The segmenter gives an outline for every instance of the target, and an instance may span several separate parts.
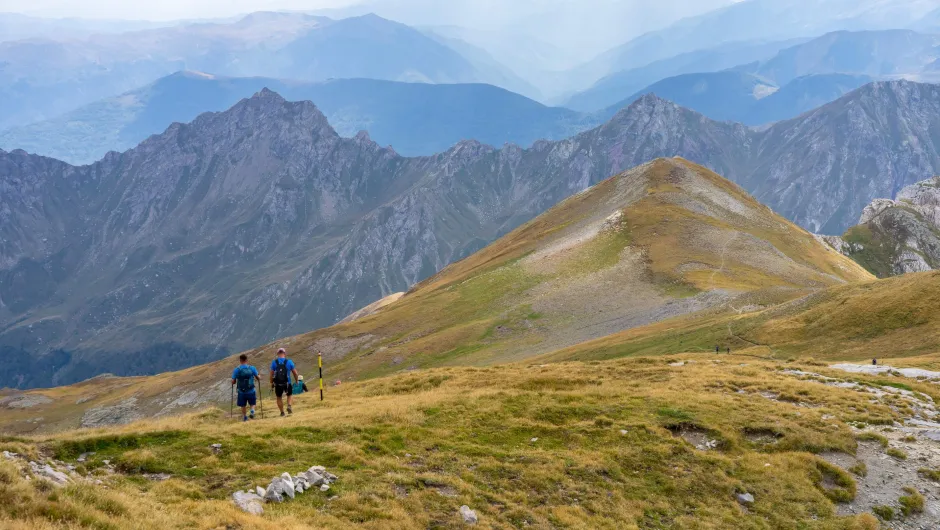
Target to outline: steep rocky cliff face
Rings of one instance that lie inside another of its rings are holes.
[[[676,153],[720,167],[729,167],[722,145],[735,145],[745,134],[742,127],[714,124],[664,101],[648,97],[601,128],[559,143],[541,142],[528,151],[512,145],[499,150],[468,140],[434,157],[404,158],[373,143],[365,133],[349,139],[339,137],[312,103],[289,103],[271,91],[264,91],[223,113],[205,114],[189,125],[177,124],[124,154],[112,153],[92,166],[75,167],[19,151],[0,154],[2,241],[0,248],[0,343],[4,360],[14,368],[13,387],[65,383],[102,373],[148,373],[186,366],[279,337],[325,326],[391,292],[403,290],[481,247],[566,197],[643,160]],[[23,361],[44,352],[53,368]]]
[[[388,294],[400,291],[479,249],[567,197],[614,174],[658,157],[682,156],[729,177],[777,211],[806,227],[849,227],[868,201],[940,171],[935,131],[940,125],[940,95],[937,87],[901,82],[874,84],[808,115],[759,133],[737,124],[715,122],[654,96],[644,96],[605,125],[566,140],[536,142],[529,150],[511,145],[498,149],[467,140],[434,157],[406,158],[371,141],[366,133],[342,139],[312,103],[291,103],[266,90],[222,113],[204,114],[189,125],[176,124],[124,154],[112,153],[94,165],[77,167],[17,151],[0,153],[0,355],[12,370],[13,387],[65,383],[103,373],[149,373],[188,366],[275,339],[326,326]],[[43,362],[27,361],[44,354]]]
[[[940,176],[906,187],[899,192],[896,200],[877,199],[864,209],[858,225],[849,229],[842,238],[826,238],[833,247],[856,260],[871,272],[881,277],[932,270],[940,268]]]

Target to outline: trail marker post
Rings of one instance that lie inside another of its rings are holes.
[[[322,353],[318,351],[318,358],[319,378],[320,400],[323,401],[324,399],[323,381],[322,358]]]

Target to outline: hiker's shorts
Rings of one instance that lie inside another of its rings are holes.
[[[239,392],[237,399],[237,406],[242,407],[249,405],[253,407],[256,405],[256,391],[251,391],[249,392]]]
[[[285,391],[288,397],[292,396],[293,392],[292,385],[288,384],[286,385],[275,385],[275,394],[277,398],[281,398]]]

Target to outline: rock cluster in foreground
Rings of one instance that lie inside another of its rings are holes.
[[[313,466],[307,470],[293,476],[286,472],[271,480],[266,488],[258,486],[255,490],[239,491],[233,494],[233,501],[242,511],[260,516],[263,512],[263,502],[269,502],[281,503],[288,499],[294,499],[296,495],[301,494],[317,487],[322,493],[330,490],[330,485],[339,478],[335,475],[330,473],[322,466]]]

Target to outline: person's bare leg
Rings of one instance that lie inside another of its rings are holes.
[[[284,409],[282,397],[277,397],[276,399],[277,405],[282,415],[284,413]]]

